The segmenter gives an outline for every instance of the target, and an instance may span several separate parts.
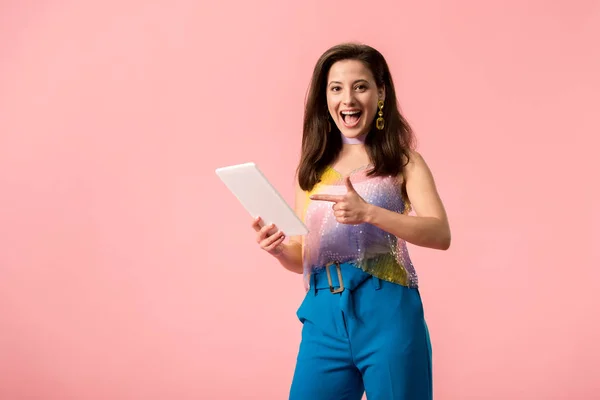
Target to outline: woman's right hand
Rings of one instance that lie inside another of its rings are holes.
[[[285,234],[277,229],[277,227],[273,224],[261,226],[262,219],[258,216],[253,222],[252,226],[257,233],[256,239],[259,246],[273,256],[279,256],[283,251],[283,246],[282,244],[285,238]]]

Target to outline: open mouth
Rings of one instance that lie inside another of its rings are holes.
[[[362,113],[362,111],[358,110],[352,110],[348,111],[341,111],[340,115],[345,126],[351,128],[349,127],[353,127],[357,125],[361,117]]]

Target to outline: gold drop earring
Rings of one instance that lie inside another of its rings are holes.
[[[378,113],[378,117],[376,121],[376,128],[379,130],[383,130],[385,125],[385,122],[383,118],[383,111],[382,111],[384,104],[383,100],[379,100],[378,102],[378,106],[379,110]]]

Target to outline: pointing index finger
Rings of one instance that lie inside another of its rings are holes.
[[[312,200],[323,201],[338,202],[343,200],[343,196],[339,195],[318,194],[314,194],[316,195],[311,195],[310,198]]]

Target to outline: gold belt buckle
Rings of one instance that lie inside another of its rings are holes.
[[[335,262],[326,266],[326,270],[328,282],[331,293],[340,293],[344,291],[344,286],[342,278],[340,265],[339,262]],[[329,267],[332,265],[335,265],[336,267],[340,287],[336,289],[336,288],[333,287],[331,275]]]

